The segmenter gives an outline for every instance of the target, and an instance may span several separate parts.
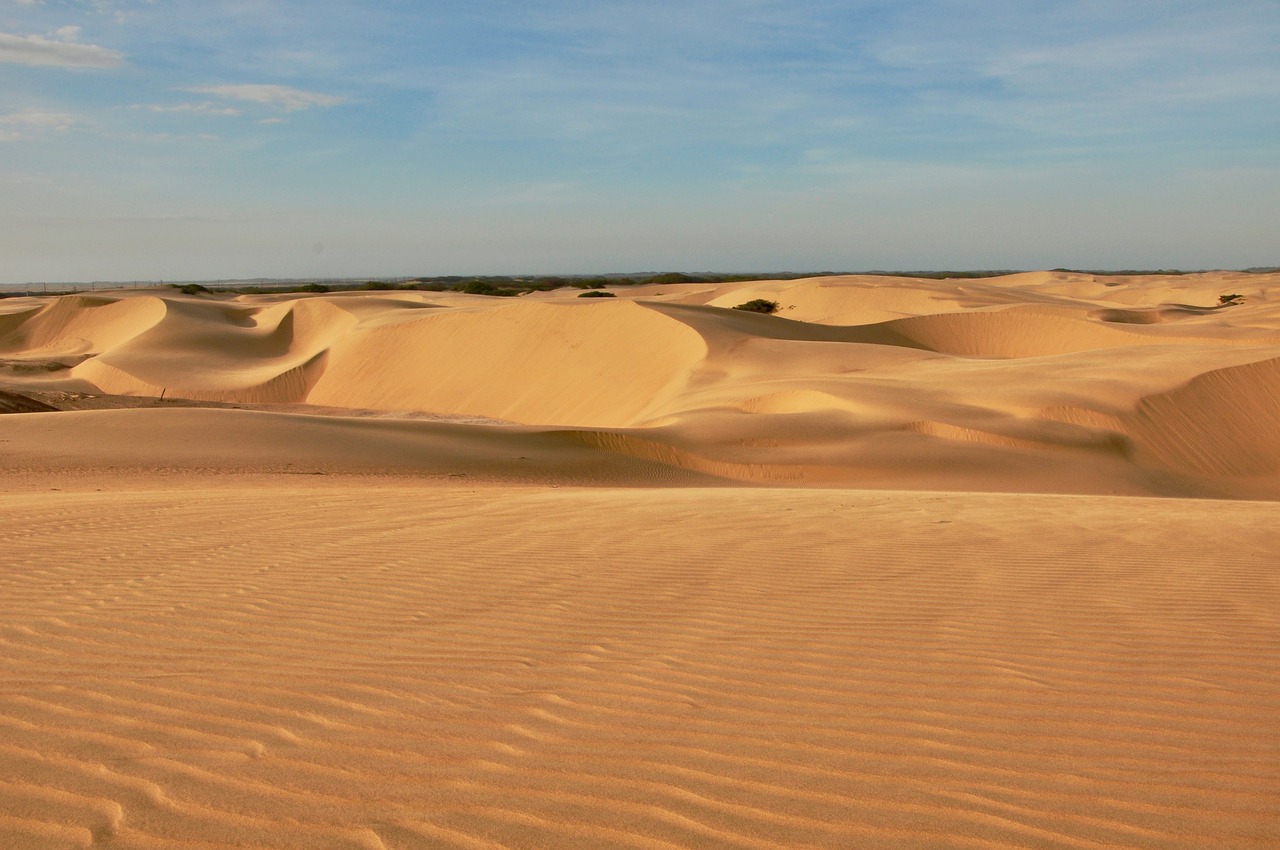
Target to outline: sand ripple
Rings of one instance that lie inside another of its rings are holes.
[[[0,842],[6,847],[672,847],[1259,848],[1272,846],[1280,828],[1279,593],[1273,554],[1280,546],[1266,505],[1104,499],[778,491],[466,490],[399,485],[387,490],[344,486],[5,496],[5,610],[0,620]]]

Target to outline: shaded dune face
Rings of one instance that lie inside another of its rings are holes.
[[[329,346],[357,323],[353,316],[324,301],[300,301],[253,310],[237,309],[191,302],[173,302],[165,320],[116,348],[78,366],[73,373],[110,393],[133,395],[159,395],[162,391],[183,397],[219,401],[268,402],[303,402],[319,371]]]
[[[949,281],[846,277],[617,291],[621,298],[581,303],[572,291],[506,299],[418,292],[217,298],[121,293],[53,299],[16,299],[0,313],[0,373],[25,385],[244,404],[307,404],[331,409],[462,416],[564,430],[579,444],[681,469],[746,481],[1069,492],[1280,495],[1280,461],[1270,437],[1280,416],[1274,364],[1280,356],[1280,308],[1267,296],[1277,277],[1221,274],[1112,279],[1072,273],[1034,273],[989,280]],[[759,296],[779,301],[775,316],[724,309]],[[1216,306],[1224,290],[1245,294],[1242,306]]]
[[[886,323],[885,329],[898,333],[920,347],[936,352],[966,357],[991,357],[1010,358],[1033,357],[1155,343],[1150,336],[1093,322],[1062,312],[1048,312],[1033,308],[1007,308],[995,311],[978,311],[907,318]]]
[[[1164,464],[1177,469],[1190,469],[1209,474],[1234,475],[1273,474],[1280,470],[1280,359],[1273,359],[1208,372],[1176,390],[1144,398],[1128,419],[1133,436]]]
[[[30,357],[48,357],[99,354],[113,349],[144,333],[164,319],[170,304],[159,297],[148,296],[117,300],[103,297],[67,296],[50,300],[43,307],[0,316],[0,353]]]

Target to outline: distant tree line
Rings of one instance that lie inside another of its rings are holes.
[[[651,285],[710,284],[759,280],[782,280],[850,274],[939,280],[992,278],[1019,272],[1011,269],[951,270],[775,273],[687,273],[673,272],[636,274],[531,276],[432,276],[369,281],[289,282],[217,282],[211,287],[195,283],[167,284],[191,296],[215,292],[236,293],[321,293],[333,291],[386,291],[407,290],[453,292],[502,297],[566,288],[585,290]],[[1089,274],[1101,276],[1184,275],[1196,272],[1174,269],[1138,269],[1104,270],[1057,268],[1051,271]],[[84,291],[84,287],[63,284],[53,289],[42,283],[40,293],[31,285],[0,290],[0,298],[31,294],[66,295]],[[1280,272],[1280,266],[1257,266],[1240,270],[1247,273],[1263,274]],[[126,286],[100,282],[93,286],[107,289]],[[128,286],[149,285],[135,283]]]

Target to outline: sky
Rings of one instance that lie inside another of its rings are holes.
[[[851,271],[876,269],[1229,268],[1280,264],[1280,11],[1277,0],[842,0],[469,0],[307,0],[0,0],[0,283],[664,271]]]

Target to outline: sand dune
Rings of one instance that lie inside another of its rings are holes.
[[[151,295],[124,299],[76,295],[52,299],[39,308],[12,313],[0,327],[5,333],[0,339],[0,351],[20,353],[24,356],[65,357],[88,354],[99,354],[125,343],[153,327],[166,316],[170,304],[160,298]]]
[[[885,487],[1263,497],[1280,497],[1280,477],[1265,434],[1277,411],[1266,381],[1179,392],[1205,376],[1280,357],[1280,313],[1267,296],[1274,276],[1204,275],[1107,279],[1074,273],[1041,272],[988,280],[944,281],[853,277],[619,290],[620,299],[580,302],[572,290],[513,299],[417,292],[207,297],[153,291],[3,301],[0,364],[11,391],[100,393],[252,404],[474,418],[583,432],[582,445],[729,480]],[[783,308],[775,317],[723,309],[754,297],[776,298]],[[1227,289],[1247,296],[1243,305],[1216,306]],[[1219,416],[1241,423],[1225,432],[1214,425]]]
[[[709,848],[1269,848],[1280,840],[1280,620],[1280,304],[1271,297],[1280,275],[1213,274],[1124,278],[1039,271],[997,279],[948,281],[854,277],[617,289],[617,298],[580,302],[572,289],[508,299],[429,292],[187,296],[163,289],[0,301],[0,848]],[[753,297],[779,301],[777,316],[726,310]]]
[[[694,330],[630,302],[602,304],[508,304],[471,311],[439,311],[409,323],[374,327],[333,348],[330,362],[307,400],[319,404],[468,413],[531,424],[563,424],[622,425],[634,422],[678,392],[706,349]]]

